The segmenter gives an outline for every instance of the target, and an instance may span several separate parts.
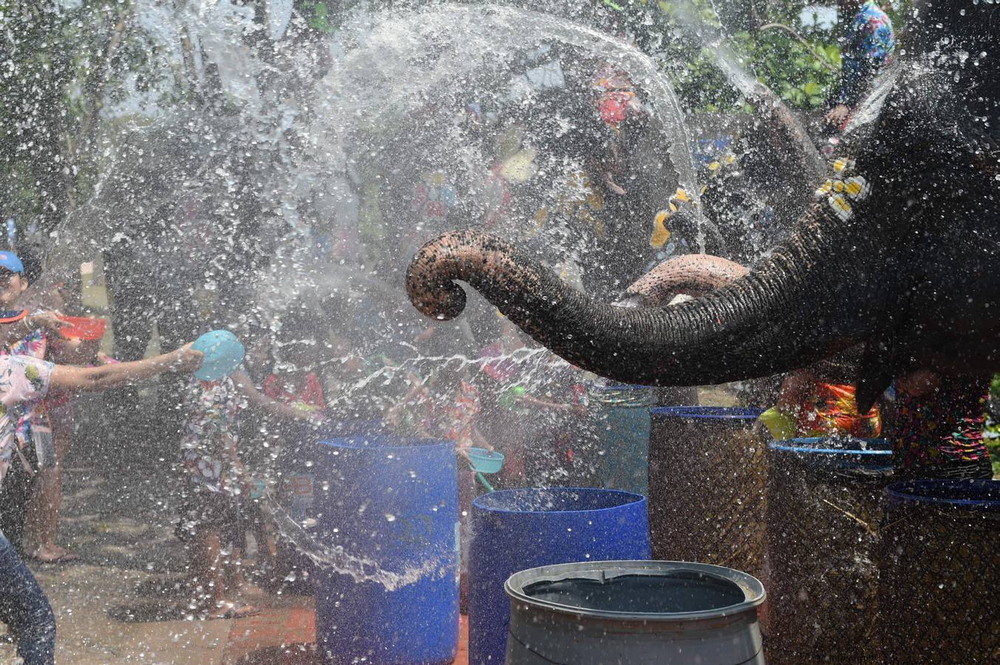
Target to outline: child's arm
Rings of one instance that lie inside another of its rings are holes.
[[[56,365],[53,370],[50,382],[50,388],[57,388],[69,391],[100,391],[141,381],[169,371],[180,372],[193,372],[201,366],[203,355],[200,351],[192,350],[189,344],[169,353],[138,361],[105,365],[91,368]]]
[[[317,413],[313,412],[300,410],[272,399],[257,390],[246,371],[238,370],[231,375],[237,389],[248,401],[250,405],[280,417],[313,421],[317,420]]]
[[[24,309],[25,314],[22,316],[5,319],[0,327],[0,346],[6,346],[24,338],[33,331],[41,329],[50,334],[57,334],[59,329],[69,324],[60,320],[57,312],[44,312],[28,315]]]

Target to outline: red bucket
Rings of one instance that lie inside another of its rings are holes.
[[[102,338],[106,329],[107,323],[104,318],[90,317],[82,317],[60,316],[60,320],[70,324],[60,328],[60,333],[67,338],[74,338],[86,340],[98,340]]]

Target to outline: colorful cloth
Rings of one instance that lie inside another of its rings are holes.
[[[45,402],[41,399],[27,401],[17,406],[17,420],[15,429],[18,446],[23,450],[27,443],[32,440],[32,431],[36,430],[39,434],[39,438],[45,438],[44,447],[51,448],[51,426]],[[36,330],[31,332],[22,339],[12,343],[7,347],[0,351],[0,355],[26,356],[43,360],[48,350],[48,337],[42,330]],[[44,453],[38,450],[36,456],[40,465],[47,466],[54,462],[52,451]]]
[[[863,5],[848,27],[841,51],[841,82],[830,102],[830,106],[842,104],[852,108],[856,106],[868,85],[882,67],[889,63],[895,50],[896,42],[892,24],[890,19],[874,0],[867,0]]]
[[[928,475],[922,471],[945,470],[950,466],[981,462],[990,458],[983,439],[985,404],[988,394],[988,383],[966,377],[943,377],[941,384],[932,395],[916,397],[900,393],[897,398],[896,437],[894,444],[894,460],[896,468],[905,474]]]
[[[877,405],[863,416],[858,413],[855,397],[856,391],[855,386],[817,382],[810,400],[800,409],[797,421],[797,435],[811,437],[837,435],[848,435],[860,438],[877,438],[881,431],[881,420]]]
[[[314,372],[308,372],[301,386],[290,380],[284,380],[271,373],[264,381],[262,385],[262,392],[269,398],[305,411],[325,410],[327,406],[322,383]]]
[[[447,441],[454,441],[459,448],[471,447],[475,442],[473,435],[476,423],[476,417],[481,411],[480,392],[470,383],[462,379],[452,400],[437,405],[433,400],[427,400],[427,412],[424,424],[424,430]]]
[[[0,356],[0,483],[3,478],[17,449],[14,417],[17,413],[16,407],[21,404],[43,399],[48,391],[54,364],[29,356],[8,356]]]
[[[181,445],[181,465],[191,480],[205,490],[234,496],[242,493],[241,480],[245,474],[238,452],[240,414],[248,405],[246,400],[238,391],[231,377],[227,377],[221,380],[212,382],[196,382],[191,399],[190,416],[182,434]]]

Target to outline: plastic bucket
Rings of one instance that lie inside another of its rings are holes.
[[[64,337],[72,339],[74,338],[91,341],[100,340],[103,336],[106,330],[107,323],[106,319],[98,317],[73,317],[60,315],[58,319],[69,324],[69,325],[60,328],[60,332]]]
[[[651,413],[649,489],[651,536],[654,557],[663,560],[695,561],[730,567],[757,575],[761,573],[764,547],[764,488],[766,480],[766,447],[755,425],[761,409],[703,406],[656,407]]]
[[[193,342],[191,348],[204,353],[201,365],[194,373],[195,377],[203,381],[216,381],[232,373],[243,361],[245,354],[245,350],[242,344],[234,334],[227,330],[213,330],[202,335]]]
[[[969,664],[997,663],[1000,658],[1000,631],[996,627],[1000,612],[1000,480],[917,480],[891,484],[886,491],[886,522],[883,533],[879,603],[882,608],[882,662],[904,665],[920,663],[930,665],[958,663]]]
[[[766,627],[768,661],[774,665],[837,662],[871,664],[876,653],[878,569],[875,563],[879,539],[878,531],[883,515],[880,496],[892,473],[891,443],[881,439],[860,439],[804,438],[773,442],[769,447],[769,471],[767,504],[768,568],[765,579],[769,593]]]
[[[594,472],[597,486],[623,490],[648,495],[648,469],[650,422],[650,407],[655,404],[656,393],[654,389],[643,386],[590,384],[588,388],[588,396],[597,428],[598,448]]]
[[[640,495],[623,491],[587,488],[526,488],[494,492],[478,497],[472,504],[472,537],[469,562],[469,661],[471,665],[502,664],[506,648],[510,603],[504,592],[504,583],[514,572],[543,565],[593,560],[649,558],[649,547],[646,499]]]
[[[701,564],[652,561],[604,561],[545,566],[516,573],[504,585],[512,603],[506,665],[538,665],[560,663],[579,665],[604,665],[617,662],[632,665],[739,665],[764,663],[757,610],[764,598],[763,584],[747,574],[727,568]]]
[[[318,537],[328,548],[342,548],[347,555],[368,561],[364,570],[381,579],[406,580],[392,589],[377,581],[360,581],[320,565],[317,569],[317,642],[331,663],[450,663],[456,654],[458,642],[458,505],[457,472],[454,443],[379,436],[331,439],[318,443],[316,459]]]
[[[474,471],[478,473],[489,474],[498,473],[502,469],[505,458],[503,454],[497,451],[491,451],[483,448],[471,447],[467,451],[468,457],[472,465]]]

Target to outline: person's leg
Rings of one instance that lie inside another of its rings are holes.
[[[24,534],[24,549],[31,557],[43,562],[64,562],[79,558],[56,544],[58,517],[62,499],[62,477],[64,463],[72,442],[72,403],[49,409],[49,413],[55,446],[56,462],[54,466],[40,470],[35,487],[27,504]]]
[[[6,623],[16,643],[17,655],[23,659],[24,665],[51,665],[54,661],[56,629],[55,616],[43,591],[32,574],[5,536],[0,532],[0,621]]]
[[[194,527],[193,535],[187,544],[190,581],[190,587],[195,590],[197,596],[195,600],[198,605],[211,611],[223,597],[224,587],[220,566],[221,546],[218,531],[212,527],[204,526]]]
[[[25,527],[26,507],[33,492],[37,476],[33,447],[29,445],[22,452],[31,469],[26,469],[19,455],[15,455],[0,487],[0,529],[21,557],[31,553],[24,548],[23,538]]]

